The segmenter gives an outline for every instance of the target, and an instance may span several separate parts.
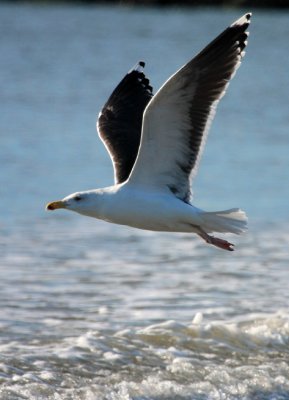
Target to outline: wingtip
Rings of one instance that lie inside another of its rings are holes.
[[[145,62],[144,61],[140,61],[128,72],[130,73],[134,71],[136,71],[142,73],[143,73],[143,70],[145,66]]]
[[[249,12],[245,14],[237,20],[231,25],[231,27],[234,26],[238,25],[241,26],[247,24],[247,26],[250,24],[252,15],[252,12]]]

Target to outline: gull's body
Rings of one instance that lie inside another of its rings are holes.
[[[243,211],[236,209],[214,212],[207,212],[193,206],[191,202],[192,195],[191,180],[196,173],[199,161],[216,107],[238,67],[244,54],[248,34],[246,30],[249,24],[251,14],[246,14],[228,28],[194,58],[172,76],[159,90],[154,96],[148,80],[143,73],[144,63],[140,62],[137,66],[125,76],[102,109],[98,121],[98,131],[113,160],[115,176],[115,185],[105,188],[75,193],[62,200],[48,204],[47,209],[66,208],[81,214],[118,224],[154,231],[183,232],[195,232],[209,243],[227,250],[233,250],[231,243],[209,235],[210,232],[229,232],[239,234],[246,229],[247,218]]]
[[[137,188],[129,183],[127,184],[121,184],[101,189],[94,190],[79,194],[83,196],[89,194],[90,199],[86,207],[78,212],[85,215],[122,225],[126,225],[145,230],[175,232],[197,232],[193,225],[200,225],[204,222],[201,217],[201,211],[191,205],[179,200],[168,191],[162,191],[152,190],[148,191],[143,188]]]

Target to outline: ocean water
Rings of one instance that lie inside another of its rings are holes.
[[[0,225],[0,400],[30,399],[141,400],[289,400],[289,275],[288,271],[289,249],[288,219],[289,175],[288,95],[289,81],[288,36],[289,32],[288,13],[254,10],[247,55],[218,110],[194,186],[196,206],[210,210],[240,207],[249,215],[249,230],[245,235],[228,237],[236,246],[236,252],[225,252],[207,245],[194,235],[145,232],[107,224],[64,211],[45,213],[45,204],[75,191],[110,185],[113,179],[110,160],[95,132],[95,122],[99,109],[122,76],[139,60],[147,61],[146,71],[155,90],[175,71],[224,28],[248,10],[204,9],[156,9],[150,8],[13,5],[1,4],[0,9],[0,105],[0,188],[1,192]]]

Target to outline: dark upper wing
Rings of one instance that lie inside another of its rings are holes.
[[[115,183],[120,183],[125,181],[128,177],[133,167],[138,151],[140,142],[143,113],[146,106],[153,95],[152,90],[153,90],[143,72],[144,62],[139,62],[123,79],[115,89],[102,109],[99,115],[97,123],[97,127],[100,137],[104,143],[111,157],[113,163],[115,176]]]
[[[247,42],[248,33],[246,31],[249,25],[251,14],[246,14],[230,26],[194,58],[172,76],[160,89],[155,95],[146,109],[144,116],[143,129],[139,154],[129,181],[158,187],[168,188],[179,198],[188,202],[191,196],[191,178],[195,174],[209,128],[219,101],[224,94],[229,83],[241,62]]]

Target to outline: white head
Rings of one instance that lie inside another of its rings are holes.
[[[61,200],[52,202],[46,205],[46,210],[53,211],[57,209],[65,209],[69,210],[85,215],[92,216],[98,218],[98,209],[101,202],[101,192],[94,190],[92,191],[77,192],[70,195]]]

